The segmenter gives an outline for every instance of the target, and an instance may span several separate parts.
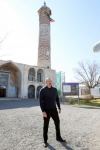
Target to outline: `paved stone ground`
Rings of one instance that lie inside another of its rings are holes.
[[[40,108],[36,102],[32,100],[24,100],[6,101],[2,100],[4,101],[0,101],[0,150],[42,150],[46,149],[51,150],[66,150],[64,149],[71,150],[100,150],[100,109],[86,108],[88,107],[81,108],[73,106],[65,105],[61,105],[62,109],[62,113],[60,114],[61,126],[61,131],[63,138],[67,139],[67,144],[62,144],[56,141],[55,136],[55,128],[52,119],[50,120],[49,131],[49,147],[44,149],[43,145],[42,132],[43,123],[42,116]]]

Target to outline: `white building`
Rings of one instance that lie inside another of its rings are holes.
[[[91,93],[94,97],[95,98],[100,98],[100,84],[94,88],[91,89]]]

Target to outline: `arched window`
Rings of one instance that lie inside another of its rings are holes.
[[[31,68],[29,69],[28,78],[29,81],[34,81],[35,79],[35,69],[34,68]]]
[[[42,69],[38,69],[37,74],[37,81],[39,82],[43,82],[43,70]]]

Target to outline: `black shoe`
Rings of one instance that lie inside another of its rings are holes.
[[[60,142],[65,142],[67,141],[61,138],[57,138],[56,140]]]
[[[48,144],[47,142],[44,142],[44,146],[45,148],[49,145]]]

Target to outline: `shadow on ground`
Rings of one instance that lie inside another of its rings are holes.
[[[22,99],[23,100],[19,99],[17,100],[0,100],[0,110],[7,109],[13,109],[18,108],[22,108],[27,107],[25,108],[30,107],[34,107],[39,106],[39,101],[38,100],[30,99],[31,100],[27,99],[24,100]]]
[[[67,150],[74,150],[69,146],[67,144],[67,143],[61,143],[63,147]],[[48,149],[52,150],[56,150],[54,147],[49,144],[48,145]]]

